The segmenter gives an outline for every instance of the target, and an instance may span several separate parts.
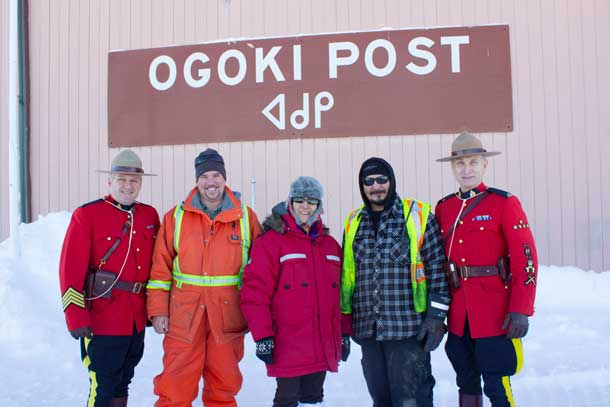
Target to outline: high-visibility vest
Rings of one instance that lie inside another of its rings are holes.
[[[402,199],[405,223],[410,243],[410,271],[415,311],[419,313],[425,312],[427,305],[427,286],[424,265],[420,253],[427,222],[431,209],[430,204],[411,199]],[[352,314],[352,298],[356,281],[356,268],[353,250],[353,242],[361,220],[360,214],[365,205],[351,212],[346,218],[344,225],[344,256],[341,280],[341,295],[340,304],[342,314]]]
[[[176,282],[176,287],[181,288],[183,284],[212,287],[215,286],[226,286],[237,285],[241,288],[242,274],[248,260],[251,243],[249,217],[249,213],[246,205],[241,203],[242,215],[240,219],[242,262],[238,275],[225,276],[204,276],[181,273],[179,259],[180,253],[179,246],[182,222],[184,214],[184,210],[182,204],[176,206],[173,216],[175,220],[174,237],[174,247],[176,254],[173,261],[172,277]],[[147,289],[159,289],[169,291],[171,288],[172,281],[154,280],[148,280]]]

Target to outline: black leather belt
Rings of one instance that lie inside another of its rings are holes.
[[[499,270],[497,266],[459,266],[458,270],[461,277],[466,279],[472,277],[476,277],[493,276],[499,274]]]
[[[128,282],[118,280],[118,281],[114,282],[113,289],[116,289],[129,292],[133,294],[138,294],[143,293],[146,285],[146,283],[140,282]],[[102,285],[101,289],[104,289],[104,286],[111,283],[104,280],[100,281],[100,283]]]

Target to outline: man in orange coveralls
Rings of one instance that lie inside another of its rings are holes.
[[[159,227],[159,216],[154,208],[136,201],[142,186],[142,177],[147,176],[142,167],[142,162],[136,153],[128,149],[120,152],[112,161],[110,171],[99,171],[110,174],[108,180],[109,193],[104,197],[82,205],[74,211],[65,236],[60,260],[59,273],[62,301],[68,330],[73,338],[80,340],[81,357],[89,375],[90,385],[87,407],[123,407],[127,405],[128,387],[144,351],[146,315],[145,284],[149,277],[155,236]],[[86,284],[93,289],[85,291]]]
[[[238,366],[244,351],[244,336],[247,330],[247,324],[241,312],[238,287],[241,283],[241,275],[247,262],[252,241],[261,234],[262,229],[253,211],[239,200],[239,194],[226,187],[226,172],[223,159],[217,151],[209,148],[198,155],[195,161],[196,185],[182,204],[178,205],[165,214],[154,250],[152,270],[147,288],[147,309],[156,332],[165,334],[164,343],[163,371],[154,380],[154,391],[159,398],[154,406],[190,406],[197,396],[200,379],[204,380],[202,399],[205,407],[236,406],[235,397],[241,387],[242,376]]]
[[[451,155],[436,161],[449,161],[460,190],[440,200],[435,211],[445,241],[448,264],[447,269],[452,298],[448,314],[449,335],[446,344],[446,352],[456,373],[460,407],[483,407],[483,390],[494,407],[514,407],[510,377],[519,372],[523,362],[521,339],[528,331],[528,317],[533,315],[538,266],[535,242],[526,216],[517,197],[507,192],[487,186],[482,182],[488,165],[487,157],[499,154],[484,149],[479,139],[468,133],[463,133],[453,141]],[[485,385],[481,389],[481,378]]]

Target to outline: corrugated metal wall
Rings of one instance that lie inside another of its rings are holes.
[[[9,222],[9,177],[8,144],[9,140],[8,131],[8,67],[8,56],[9,52],[8,45],[9,23],[8,17],[9,13],[9,1],[2,1],[0,4],[0,109],[0,240],[5,239],[9,234],[10,225]]]
[[[604,140],[610,132],[610,105],[606,99],[610,86],[610,13],[608,0],[384,0],[275,0],[247,1],[215,0],[110,0],[30,0],[32,214],[70,209],[105,192],[105,179],[93,170],[108,167],[110,157],[117,152],[107,149],[106,120],[107,52],[111,50],[189,44],[225,38],[376,29],[505,23],[510,25],[515,124],[515,132],[482,136],[487,147],[505,152],[493,160],[487,182],[519,195],[534,227],[542,264],[575,265],[587,269],[610,270],[610,191],[603,179],[609,172],[610,143]],[[336,236],[340,235],[340,221],[360,201],[355,178],[361,162],[371,154],[388,158],[397,171],[399,193],[433,202],[455,189],[448,164],[440,165],[433,160],[449,151],[452,136],[373,136],[366,138],[252,142],[212,145],[224,155],[228,167],[229,184],[250,199],[250,179],[255,176],[257,211],[262,217],[276,201],[284,198],[290,181],[301,173],[318,177],[327,188],[326,216]],[[194,185],[193,159],[204,145],[139,148],[147,169],[161,175],[146,181],[141,198],[164,212]]]

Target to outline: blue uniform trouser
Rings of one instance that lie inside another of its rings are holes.
[[[354,340],[361,346],[362,354],[362,367],[367,386],[375,407],[400,407],[404,406],[423,407],[433,407],[433,389],[435,382],[431,372],[430,353],[423,351],[423,344],[415,338],[410,338],[399,340],[378,341],[373,338],[363,339],[359,338]]]
[[[461,393],[472,395],[481,395],[483,389],[485,394],[490,400],[493,407],[513,407],[514,404],[510,382],[510,377],[518,372],[522,364],[522,351],[520,339],[508,339],[505,335],[473,339],[470,334],[467,320],[462,338],[450,332],[444,349],[457,375],[456,381]],[[481,377],[484,383],[484,389],[481,388]]]
[[[134,375],[135,367],[143,357],[145,329],[138,333],[134,328],[134,333],[130,336],[116,336],[94,335],[91,339],[81,338],[81,358],[89,373],[90,384],[89,397],[87,403],[87,407],[109,407],[113,398],[127,397],[128,393],[128,387]]]

